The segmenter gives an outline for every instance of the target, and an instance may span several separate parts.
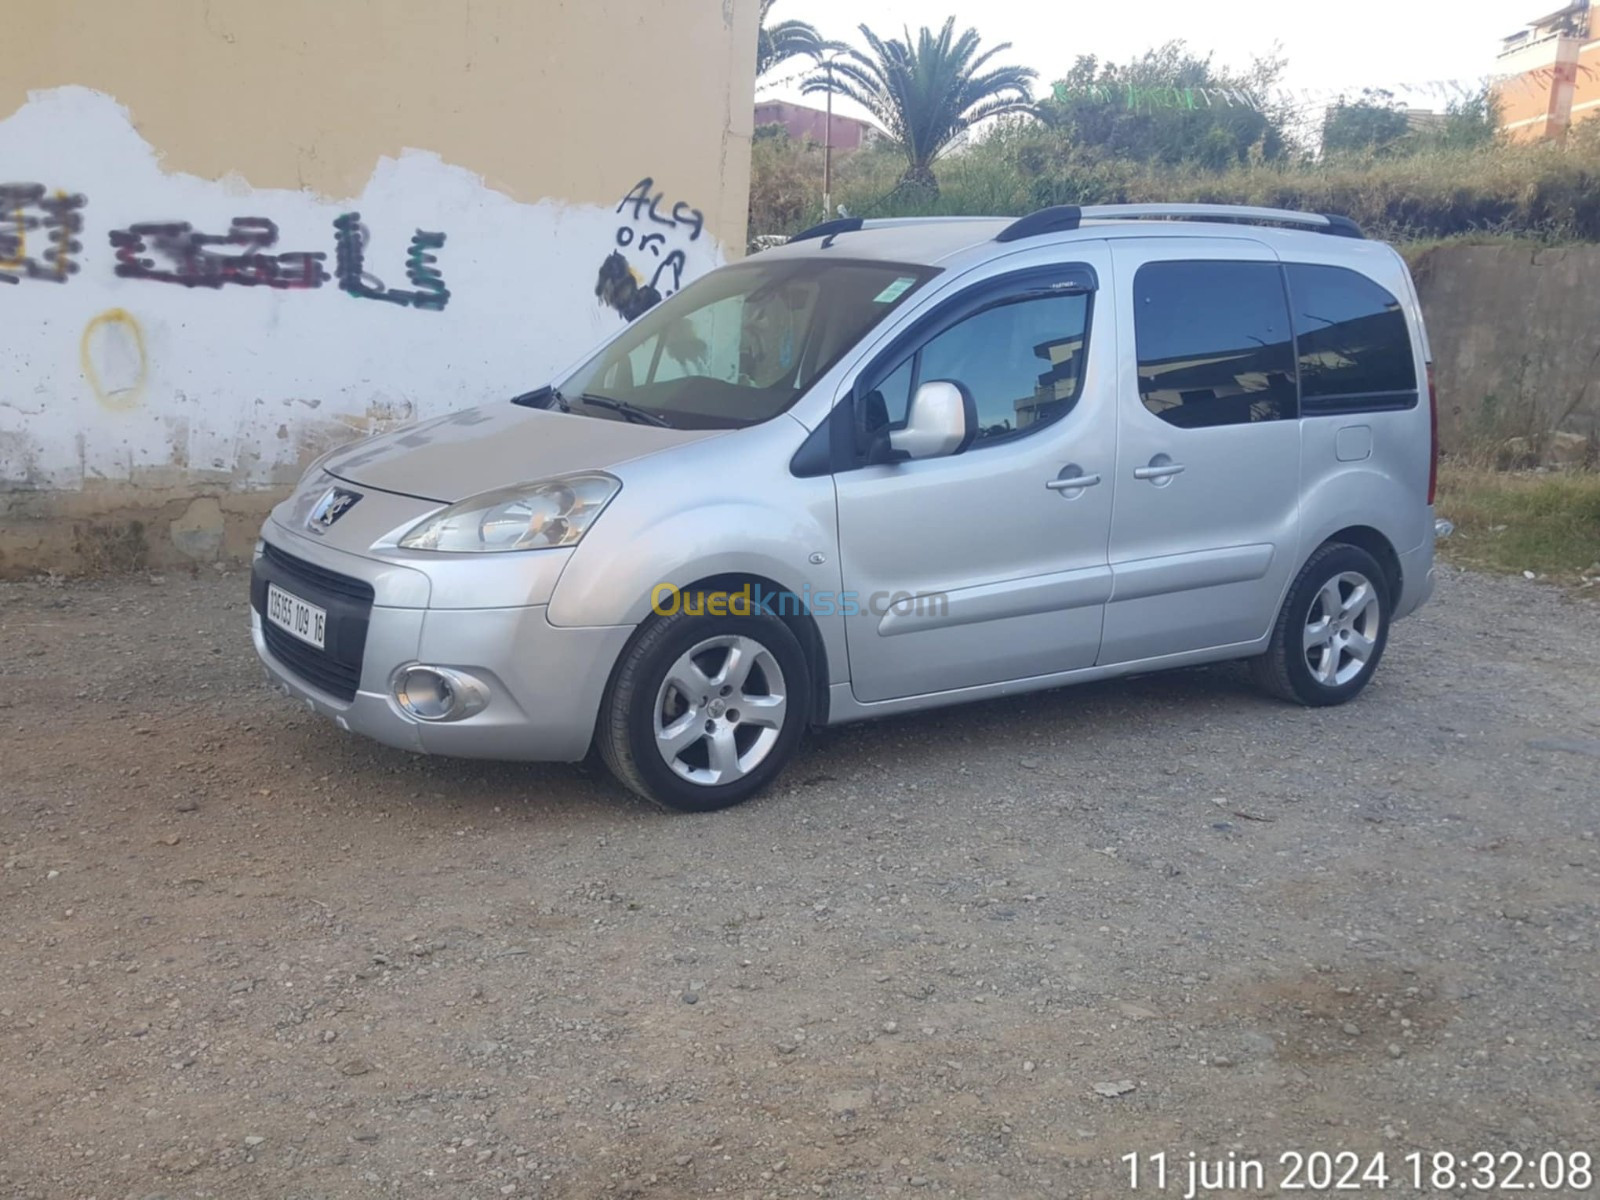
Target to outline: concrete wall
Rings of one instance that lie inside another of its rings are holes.
[[[1504,244],[1442,247],[1425,253],[1412,263],[1434,352],[1440,404],[1441,436],[1446,447],[1471,431],[1492,429],[1506,435],[1536,436],[1560,427],[1588,435],[1600,419],[1600,245],[1538,250]]]
[[[743,250],[748,186],[757,0],[56,0],[7,12],[8,57],[0,94],[0,572],[210,558],[247,547],[259,516],[312,456],[339,440],[537,386],[653,299]]]

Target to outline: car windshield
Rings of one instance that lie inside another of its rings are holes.
[[[685,429],[738,428],[762,422],[788,409],[811,384],[936,271],[928,267],[808,256],[756,259],[709,273],[648,312],[556,388],[571,412],[601,419],[647,421]]]

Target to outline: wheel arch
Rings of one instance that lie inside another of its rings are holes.
[[[1339,543],[1353,545],[1371,555],[1383,570],[1391,608],[1399,603],[1404,580],[1400,557],[1389,538],[1372,526],[1356,524],[1344,527],[1327,536],[1312,552],[1324,545]]]
[[[749,584],[757,595],[783,595],[787,600],[773,615],[787,626],[803,650],[811,676],[811,726],[821,726],[827,723],[830,691],[828,654],[820,629],[802,595],[772,579],[753,572],[726,572],[704,576],[677,588],[678,593],[689,594],[704,592],[738,592]],[[653,612],[640,627],[657,618]]]

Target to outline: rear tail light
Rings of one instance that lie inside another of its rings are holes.
[[[1430,361],[1426,366],[1428,393],[1430,412],[1430,462],[1427,495],[1428,506],[1434,505],[1437,487],[1439,448],[1438,423],[1438,408],[1434,364]]]

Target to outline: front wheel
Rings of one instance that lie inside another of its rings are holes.
[[[1312,555],[1291,587],[1274,629],[1267,653],[1251,662],[1256,680],[1267,692],[1311,707],[1343,704],[1358,695],[1372,678],[1386,646],[1391,609],[1386,577],[1375,558],[1357,546],[1328,542]]]
[[[706,812],[741,803],[771,783],[794,754],[810,716],[811,677],[804,651],[784,622],[766,613],[723,617],[679,613],[656,619],[641,631],[624,653],[605,695],[596,739],[603,759],[619,781],[644,797],[679,811]]]

